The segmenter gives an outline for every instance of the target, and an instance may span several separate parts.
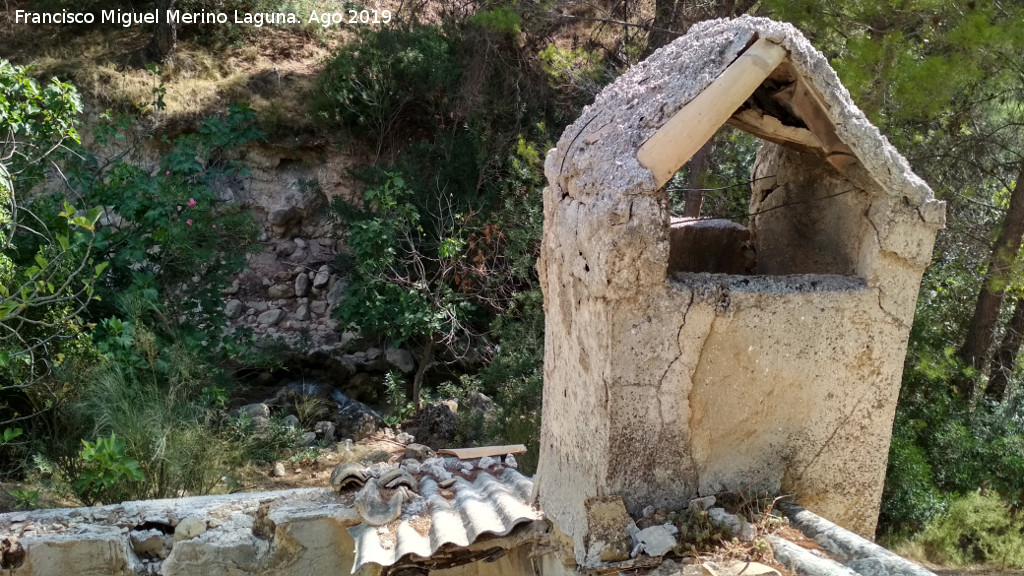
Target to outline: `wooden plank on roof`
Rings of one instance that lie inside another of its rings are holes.
[[[674,115],[639,148],[637,155],[638,162],[651,172],[657,188],[662,187],[721,127],[786,57],[786,50],[779,45],[762,38],[758,40],[732,63],[724,72],[690,102],[685,105]]]
[[[527,452],[525,445],[515,445],[493,446],[455,449],[441,449],[436,452],[441,455],[452,455],[462,460],[477,459],[487,456],[491,457],[502,456],[509,454],[518,454]]]
[[[813,87],[806,82],[803,78],[799,78],[793,85],[793,89],[784,96],[789,99],[789,107],[808,127],[820,141],[830,163],[841,172],[857,160],[852,151],[837,135],[834,126],[826,113],[827,107],[823,100]]]

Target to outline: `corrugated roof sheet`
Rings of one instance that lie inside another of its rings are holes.
[[[420,498],[405,504],[401,518],[384,526],[371,526],[363,523],[347,529],[355,541],[356,551],[353,573],[368,562],[388,567],[409,553],[428,558],[444,544],[467,546],[485,533],[501,536],[509,534],[514,527],[522,523],[541,519],[541,513],[528,503],[534,482],[511,468],[498,467],[492,470],[477,470],[475,478],[457,477],[452,488],[442,489],[434,478],[425,475],[420,484]]]

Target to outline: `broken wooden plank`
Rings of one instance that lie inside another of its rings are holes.
[[[788,106],[798,118],[802,120],[813,134],[817,137],[826,153],[828,161],[838,170],[842,172],[857,159],[850,148],[837,136],[834,126],[828,116],[826,104],[813,88],[802,78],[798,78],[794,85],[794,89],[786,93],[785,97],[789,99]]]
[[[759,110],[748,108],[730,117],[727,123],[756,137],[782,145],[796,147],[804,151],[815,151],[824,154],[821,143],[815,135],[807,129],[784,125],[779,119]]]
[[[661,188],[721,127],[786,57],[786,49],[765,39],[759,39],[730,65],[724,72],[690,102],[685,105],[641,146],[637,154],[638,162],[652,173],[657,188]]]
[[[518,454],[527,452],[525,445],[515,445],[493,446],[453,449],[441,449],[436,452],[441,455],[451,455],[456,457],[461,460],[477,459],[487,456],[491,457],[502,456],[509,454]]]

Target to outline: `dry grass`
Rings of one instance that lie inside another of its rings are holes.
[[[247,103],[257,112],[266,131],[272,136],[286,129],[289,133],[313,131],[317,126],[306,110],[317,76],[332,48],[350,33],[268,27],[243,44],[215,48],[189,40],[181,40],[173,57],[160,69],[158,77],[145,68],[142,53],[149,40],[148,29],[107,26],[69,29],[56,26],[14,26],[10,16],[25,1],[12,0],[0,14],[0,57],[18,64],[32,66],[40,78],[57,77],[76,84],[91,112],[106,110],[154,115],[155,89],[162,86],[164,110],[154,117],[163,131],[172,133],[192,127],[201,118],[222,110],[230,103]]]

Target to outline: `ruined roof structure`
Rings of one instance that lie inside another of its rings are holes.
[[[860,534],[874,534],[902,368],[922,272],[930,261],[935,235],[944,223],[944,206],[858,108],[826,61],[794,27],[757,17],[702,22],[604,89],[547,155],[543,245],[539,267],[546,311],[544,395],[540,465],[534,486],[547,519],[573,540],[577,562],[586,567],[597,564],[602,553],[600,510],[617,498],[634,518],[647,506],[679,508],[694,497],[730,490],[794,494],[806,507]],[[728,123],[765,140],[754,165],[749,223],[673,221],[664,184],[718,129]]]

